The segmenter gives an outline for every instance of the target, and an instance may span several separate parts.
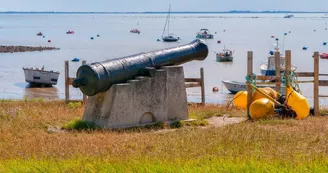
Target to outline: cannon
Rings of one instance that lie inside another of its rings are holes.
[[[203,60],[207,57],[208,53],[208,48],[203,40],[197,39],[188,44],[171,48],[163,49],[146,53],[142,53],[134,55],[94,63],[83,65],[78,69],[76,79],[74,79],[72,83],[73,87],[78,88],[86,95],[90,96],[94,96],[98,93],[107,91],[110,87],[114,84],[122,83],[135,78],[136,76],[140,75],[144,72],[147,67],[151,67],[158,68],[162,66],[178,65],[194,60]]]

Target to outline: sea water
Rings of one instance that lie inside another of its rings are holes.
[[[209,50],[209,54],[206,60],[189,62],[183,65],[186,77],[199,77],[199,69],[203,66],[205,74],[205,85],[206,101],[212,103],[224,103],[233,97],[222,84],[221,80],[234,80],[243,82],[246,74],[247,51],[254,51],[254,72],[258,74],[260,65],[267,60],[268,52],[274,48],[275,39],[270,36],[278,37],[281,51],[292,50],[292,65],[297,66],[297,71],[309,72],[313,70],[313,60],[312,56],[314,51],[328,52],[328,47],[322,44],[328,41],[328,16],[324,14],[295,14],[294,18],[283,18],[284,14],[172,14],[170,25],[170,31],[181,38],[180,42],[172,43],[158,42],[162,34],[166,18],[166,14],[0,14],[0,45],[51,46],[60,48],[60,50],[52,51],[13,53],[0,53],[0,99],[18,99],[38,97],[43,97],[47,99],[61,99],[65,98],[64,61],[77,57],[90,63],[104,60],[186,44],[194,40],[199,29],[207,28],[214,35],[214,39],[206,40]],[[47,69],[61,72],[57,85],[51,88],[30,88],[24,77],[23,67],[43,67]],[[230,63],[220,63],[216,62],[215,52],[221,51],[224,47],[234,50],[234,61]],[[201,102],[200,88],[189,88],[187,92],[189,101]],[[302,93],[312,102],[313,92],[312,84],[301,84]],[[75,77],[75,72],[82,62],[70,62],[70,77]],[[328,60],[320,59],[320,73],[328,73]],[[83,96],[79,90],[71,87],[70,92],[72,99],[78,99]],[[328,89],[322,86],[318,92],[328,95]],[[141,33],[135,34],[128,32],[134,28],[140,29]],[[36,36],[37,32],[42,32],[46,38]],[[218,87],[220,92],[212,92],[212,87]],[[76,34],[69,35],[65,33],[72,29]],[[321,104],[327,103],[325,99],[320,99]],[[308,50],[302,50],[303,46],[308,46]],[[51,43],[46,42],[51,39]],[[221,44],[216,43],[220,40]]]

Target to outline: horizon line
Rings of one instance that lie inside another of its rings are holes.
[[[328,12],[322,11],[298,11],[278,10],[268,10],[260,11],[242,10],[233,10],[229,11],[171,11],[171,13],[214,13],[212,14],[217,13],[328,13]],[[137,12],[133,11],[129,12],[130,11],[122,12],[105,12],[79,11],[74,12],[66,11],[0,11],[0,13],[92,13],[97,14],[95,13],[104,14],[150,14],[148,13],[156,14],[169,13],[166,11],[151,11]]]

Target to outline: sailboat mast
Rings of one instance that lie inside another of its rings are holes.
[[[165,32],[166,26],[168,22],[169,17],[169,13],[168,13],[164,27],[162,35],[162,39],[163,37],[163,36]]]
[[[171,5],[170,3],[169,8],[168,21],[168,37],[170,33],[169,34],[170,22],[170,13]]]

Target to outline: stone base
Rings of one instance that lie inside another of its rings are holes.
[[[188,119],[188,108],[186,91],[185,87],[183,67],[179,66],[168,66],[160,69],[148,68],[150,77],[140,76],[134,80],[130,80],[125,83],[114,85],[107,91],[88,98],[83,118],[85,121],[94,123],[104,128],[123,128],[135,126],[142,126],[159,122],[182,120]]]

